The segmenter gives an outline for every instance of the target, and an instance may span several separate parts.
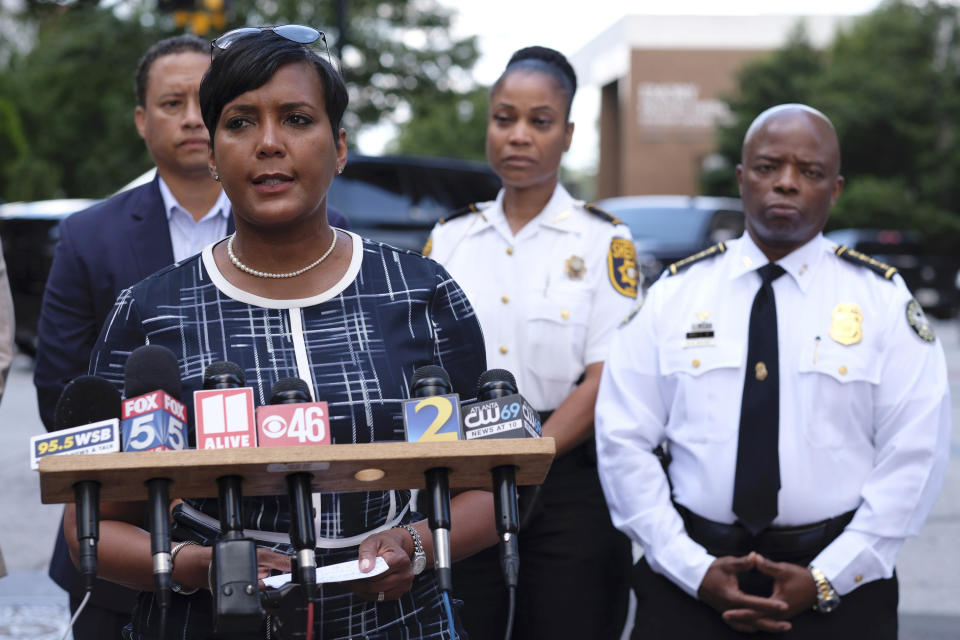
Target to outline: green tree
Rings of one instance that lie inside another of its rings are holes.
[[[0,196],[6,199],[105,195],[150,166],[150,160],[133,126],[132,79],[136,63],[150,43],[179,31],[171,14],[156,14],[153,0],[80,0],[64,3],[30,0],[23,18],[24,29],[37,29],[35,46],[26,54],[13,53],[5,67],[0,67],[0,98],[14,105],[27,140],[27,154],[0,165]],[[350,106],[343,122],[352,141],[363,127],[386,122],[406,122],[412,114],[431,113],[431,104],[447,102],[457,91],[473,86],[469,71],[478,55],[475,38],[455,39],[449,34],[452,12],[432,0],[345,0],[341,2],[304,2],[297,0],[231,2],[225,29],[252,24],[303,23],[325,30],[330,48],[343,51],[342,67],[350,93]],[[339,21],[335,8],[342,4],[346,9],[344,19]],[[456,154],[458,146],[434,149]],[[0,139],[13,134],[0,129]],[[0,128],[13,120],[2,118]]]
[[[840,140],[847,186],[831,216],[830,227],[867,226],[917,230],[926,235],[930,244],[945,251],[960,238],[960,186],[955,178],[960,167],[960,145],[955,124],[960,102],[960,8],[931,2],[910,3],[897,0],[884,3],[877,10],[854,21],[822,53],[815,50],[802,32],[797,32],[784,47],[742,69],[735,94],[730,99],[735,121],[718,132],[719,153],[726,159],[728,167],[702,175],[702,187],[718,193],[736,193],[732,170],[740,156],[740,143],[750,121],[763,109],[784,102],[804,102],[827,113],[835,124]]]
[[[70,10],[42,19],[35,45],[26,55],[14,55],[0,85],[0,99],[15,105],[18,117],[0,122],[0,128],[19,119],[26,138],[26,152],[6,168],[2,197],[9,199],[32,199],[66,196],[103,196],[150,166],[150,160],[133,124],[133,73],[145,44],[165,35],[161,31],[145,28],[137,21],[119,20],[111,10],[88,8]]]
[[[451,156],[469,160],[486,161],[485,142],[489,96],[489,90],[482,86],[465,93],[449,91],[441,93],[432,101],[418,103],[411,119],[400,126],[398,135],[388,146],[389,152],[416,155],[432,155]]]

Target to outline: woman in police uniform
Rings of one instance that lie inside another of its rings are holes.
[[[529,47],[516,52],[491,91],[486,148],[489,163],[504,184],[496,200],[459,211],[435,227],[423,252],[444,265],[467,293],[485,334],[488,367],[507,369],[515,375],[520,391],[543,416],[543,435],[556,438],[558,456],[534,505],[520,505],[529,515],[520,532],[520,578],[514,638],[618,638],[625,617],[630,549],[627,539],[612,527],[596,472],[592,414],[610,333],[636,304],[637,272],[633,245],[627,227],[603,211],[573,199],[557,180],[561,157],[569,147],[574,128],[568,117],[577,82],[574,71],[561,53],[542,47]],[[507,599],[495,547],[454,565],[454,586],[457,597],[465,601],[464,622],[472,640],[504,638]]]

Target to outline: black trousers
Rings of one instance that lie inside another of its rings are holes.
[[[633,584],[637,599],[636,617],[631,640],[731,640],[773,638],[782,638],[788,640],[846,640],[857,638],[876,640],[897,640],[898,583],[896,577],[869,583],[842,597],[840,606],[828,615],[811,610],[800,614],[791,620],[793,627],[789,632],[781,634],[765,633],[746,634],[735,631],[724,622],[717,611],[701,601],[691,597],[668,579],[652,571],[645,559],[641,559],[634,568]]]
[[[130,613],[119,613],[103,607],[95,605],[90,601],[73,626],[72,631],[74,640],[120,640],[122,636],[122,630],[131,620]],[[84,597],[71,594],[69,600],[71,614],[75,613]]]
[[[519,640],[617,640],[625,622],[629,593],[629,568],[632,562],[629,540],[612,526],[592,455],[594,444],[592,440],[555,461],[543,486],[535,515],[519,533],[520,571],[513,639]],[[464,601],[462,620],[471,640],[502,640],[505,632],[508,602],[499,559],[499,547],[494,547],[453,565],[454,596]]]

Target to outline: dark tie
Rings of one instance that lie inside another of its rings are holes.
[[[763,282],[754,299],[750,319],[747,361],[741,408],[733,509],[741,524],[754,534],[764,530],[777,515],[777,499],[780,483],[778,447],[779,433],[779,371],[777,317],[772,282],[786,272],[774,263],[769,263],[757,270]]]

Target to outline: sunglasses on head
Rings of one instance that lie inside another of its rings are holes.
[[[329,51],[324,33],[312,27],[302,25],[288,24],[288,25],[253,27],[245,27],[232,30],[211,41],[211,59],[215,58],[221,52],[225,50],[240,38],[260,33],[266,31],[270,31],[284,38],[293,42],[306,45],[319,41],[323,42],[324,49],[329,59]]]

